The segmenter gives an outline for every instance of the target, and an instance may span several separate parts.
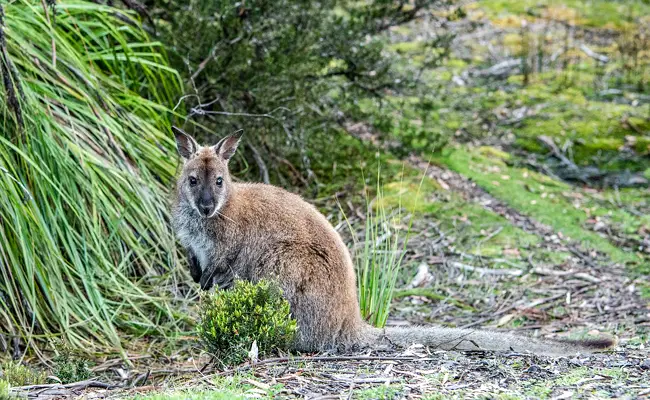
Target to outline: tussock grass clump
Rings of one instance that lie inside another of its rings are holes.
[[[394,213],[386,202],[380,180],[381,169],[378,168],[375,200],[370,201],[369,193],[365,192],[366,204],[366,217],[362,243],[358,243],[356,236],[352,227],[348,224],[353,236],[357,250],[354,255],[357,280],[359,302],[362,318],[372,325],[381,328],[386,324],[396,284],[402,267],[413,220],[413,215],[402,215],[403,207],[401,195],[401,190]],[[409,205],[415,213],[417,199],[424,180],[424,176],[420,181],[413,205]],[[404,228],[402,224],[405,218],[409,224]]]
[[[205,294],[201,301],[200,320],[197,329],[200,337],[210,352],[226,365],[238,364],[246,360],[255,341],[259,358],[276,352],[288,350],[293,343],[297,329],[296,320],[291,318],[289,304],[282,296],[282,291],[276,283],[263,280],[256,284],[245,281],[236,281],[233,290],[217,290],[212,294]]]
[[[377,327],[384,327],[387,320],[394,291],[402,264],[405,252],[404,246],[400,241],[402,232],[394,226],[393,218],[387,212],[385,208],[381,207],[377,210],[373,210],[369,205],[366,217],[365,233],[366,237],[361,251],[356,258],[356,265],[359,300],[362,316],[367,322]]]
[[[172,313],[166,282],[173,277],[177,257],[172,233],[167,225],[167,191],[176,168],[176,159],[169,124],[170,113],[164,105],[173,105],[181,86],[177,73],[168,66],[163,48],[149,39],[131,13],[87,1],[64,1],[49,7],[37,0],[20,0],[3,3],[4,18],[0,18],[0,42],[4,83],[0,91],[0,111],[4,117],[0,129],[0,310],[0,334],[23,337],[23,344],[37,349],[41,340],[60,335],[67,343],[90,352],[121,349],[120,332],[135,335],[170,332],[179,318]]]

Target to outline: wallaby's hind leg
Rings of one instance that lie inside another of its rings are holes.
[[[324,302],[319,292],[313,291],[312,293],[306,292],[289,300],[291,305],[292,315],[297,315],[298,333],[298,339],[296,343],[296,349],[302,351],[316,351],[342,347],[346,348],[358,343],[361,338],[361,325],[359,320],[347,314],[341,314],[337,301],[331,302]]]
[[[296,317],[299,331],[299,336],[296,346],[297,350],[310,351],[324,350],[336,347],[348,347],[361,341],[364,324],[360,317],[355,291],[348,293],[344,284],[340,281],[340,277],[322,278],[315,277],[316,273],[325,273],[323,265],[318,265],[304,266],[300,277],[292,277],[281,282],[285,296],[290,303],[292,314]]]

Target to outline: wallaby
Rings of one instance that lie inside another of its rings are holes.
[[[340,348],[392,345],[407,346],[415,343],[447,350],[483,350],[529,352],[537,354],[557,356],[608,349],[616,343],[609,337],[575,341],[542,340],[492,331],[432,327],[418,327],[378,329],[370,326],[361,318],[357,295],[354,267],[349,251],[339,235],[323,215],[299,196],[274,186],[256,183],[232,183],[227,163],[235,153],[242,133],[233,134],[222,139],[214,146],[201,146],[189,135],[174,127],[175,138],[183,165],[177,184],[173,207],[173,226],[181,244],[187,249],[191,275],[204,291],[215,285],[228,289],[236,278],[255,282],[264,278],[277,281],[290,305],[291,312],[298,324],[298,336],[295,348],[300,351],[317,351]]]

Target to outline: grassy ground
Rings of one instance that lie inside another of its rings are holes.
[[[364,388],[367,384],[360,384],[361,388],[355,389],[353,384],[340,394],[355,399],[395,399],[417,395],[412,385],[416,380],[419,387],[426,387],[433,392],[420,398],[426,399],[461,398],[473,397],[506,399],[519,398],[544,398],[561,395],[573,398],[588,396],[596,397],[607,396],[609,392],[601,390],[603,384],[617,387],[616,395],[623,396],[632,392],[625,386],[632,382],[641,383],[641,376],[632,376],[623,368],[595,367],[591,368],[577,365],[553,365],[539,364],[531,360],[518,361],[506,360],[487,360],[474,364],[469,364],[461,357],[455,357],[447,361],[462,363],[467,370],[468,378],[454,376],[454,369],[438,368],[422,372],[415,380],[412,376],[393,376],[391,380],[384,374],[385,384]],[[281,397],[291,393],[292,387],[279,384],[269,387],[259,381],[256,375],[239,375],[226,380],[215,380],[214,384],[225,389],[221,392],[214,391],[198,393],[179,390],[168,394],[139,395],[132,399],[161,399],[202,398],[215,399],[230,398]],[[484,375],[480,369],[493,368],[493,377],[484,381],[477,385],[466,384],[475,375]],[[353,373],[360,377],[373,375],[372,368],[362,367]],[[423,361],[419,367],[426,366]]]
[[[628,32],[634,32],[650,16],[650,5],[643,1],[524,1],[518,3],[490,0],[471,4],[466,9],[476,30],[471,34],[465,22],[458,22],[458,34],[449,59],[438,66],[421,70],[427,90],[419,97],[394,96],[380,105],[373,98],[359,104],[366,117],[346,124],[347,133],[336,139],[336,158],[313,155],[313,167],[323,184],[313,201],[351,244],[352,240],[339,205],[355,228],[363,227],[363,185],[374,187],[376,164],[381,163],[385,206],[403,206],[416,217],[404,269],[399,281],[389,324],[409,325],[434,323],[451,326],[481,327],[549,337],[580,336],[587,332],[606,332],[620,337],[619,347],[611,354],[554,360],[530,356],[429,352],[417,347],[401,353],[370,353],[385,360],[365,361],[356,356],[346,361],[287,360],[230,371],[201,370],[207,360],[190,336],[147,348],[147,359],[100,360],[94,373],[110,380],[125,373],[122,382],[135,383],[133,389],[119,391],[117,396],[136,399],[313,397],[369,399],[416,398],[633,398],[650,394],[647,375],[650,365],[647,348],[650,323],[650,200],[647,181],[650,175],[650,104],[643,102],[648,93],[648,76],[617,74],[624,62],[616,58]],[[576,44],[554,63],[526,76],[519,71],[487,79],[476,73],[523,53],[525,46],[545,36],[544,60],[562,48],[567,22],[573,27]],[[387,35],[404,68],[422,68],[434,50],[426,46],[433,29],[425,19]],[[582,42],[613,60],[603,67],[574,47]],[[429,273],[427,283],[415,288],[407,286],[423,263]],[[520,29],[522,20],[527,19],[527,31]],[[565,56],[570,67],[560,66]]]

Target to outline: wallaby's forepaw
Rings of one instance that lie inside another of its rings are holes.
[[[204,273],[200,278],[199,282],[201,290],[207,291],[211,289],[213,285],[213,275],[209,273]]]
[[[188,260],[189,264],[190,274],[192,278],[195,283],[199,283],[202,275],[202,270],[197,257],[190,251],[188,251]]]
[[[201,289],[206,291],[211,289],[213,286],[217,286],[218,288],[223,290],[228,289],[232,287],[234,282],[234,276],[228,273],[216,274],[204,273],[200,278],[200,285]]]
[[[219,289],[223,290],[230,289],[233,285],[234,281],[234,277],[230,275],[223,275],[219,277],[214,279],[213,282]]]

